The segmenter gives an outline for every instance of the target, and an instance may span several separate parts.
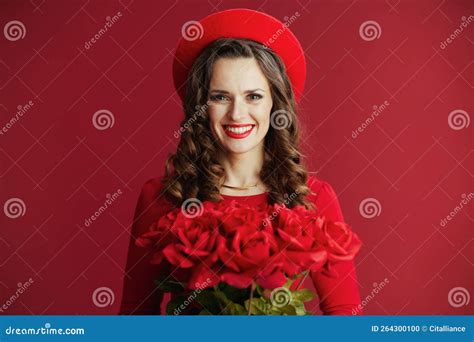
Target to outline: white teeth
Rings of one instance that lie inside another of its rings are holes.
[[[240,127],[232,127],[226,126],[225,130],[238,134],[242,134],[247,132],[252,129],[252,128],[251,124],[250,126]]]

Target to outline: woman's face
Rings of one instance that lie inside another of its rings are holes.
[[[273,103],[269,83],[254,58],[221,58],[214,63],[209,90],[209,106],[208,111],[210,122],[210,127],[213,135],[228,153],[244,153],[264,144],[264,138],[269,129],[270,115]]]

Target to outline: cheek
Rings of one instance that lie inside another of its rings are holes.
[[[222,110],[213,106],[209,106],[208,110],[207,110],[209,121],[209,125],[212,133],[215,138],[218,138],[218,135],[216,131],[219,130],[220,124],[225,114]]]
[[[215,126],[219,121],[219,113],[213,108],[209,107],[208,110],[208,116],[211,127]]]
[[[260,131],[263,136],[267,134],[270,126],[270,122],[269,113],[267,116],[263,117],[259,120],[259,127]]]
[[[264,136],[268,131],[270,126],[271,106],[269,107],[266,106],[265,108],[262,108],[262,110],[257,112],[254,118],[258,123],[259,125],[259,129]]]
[[[207,110],[208,115],[209,119],[211,125],[218,125],[222,120],[225,115],[226,111],[226,109],[221,106],[210,105]]]

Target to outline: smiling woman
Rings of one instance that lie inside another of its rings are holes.
[[[216,201],[221,199],[220,194],[251,195],[269,191],[270,201],[282,203],[286,194],[297,193],[292,205],[300,204],[311,207],[305,197],[309,192],[307,185],[307,176],[298,147],[299,133],[295,111],[295,100],[290,81],[285,71],[285,65],[276,53],[257,42],[246,39],[219,38],[209,44],[196,59],[189,71],[184,99],[185,118],[183,124],[195,116],[196,108],[207,106],[207,115],[201,115],[183,133],[176,153],[168,159],[166,173],[163,181],[167,196],[178,206],[185,198],[196,198]]]
[[[182,123],[181,136],[176,152],[167,159],[164,178],[150,180],[143,188],[136,211],[132,234],[135,238],[147,232],[151,224],[156,233],[158,219],[169,220],[172,209],[181,207],[191,201],[198,204],[196,216],[204,209],[200,205],[207,202],[227,204],[238,202],[254,206],[282,204],[288,208],[304,208],[333,221],[344,221],[335,193],[330,185],[308,175],[299,148],[299,134],[296,101],[301,95],[306,71],[304,55],[299,43],[290,31],[286,30],[270,48],[262,44],[283,25],[274,18],[259,12],[241,9],[216,13],[200,21],[205,34],[201,40],[182,39],[177,49],[174,68],[175,84],[182,97],[185,117]],[[131,238],[121,313],[142,314],[159,313],[164,294],[152,285],[155,278],[180,279],[179,272],[168,263],[163,263],[135,246],[135,241]],[[319,305],[324,314],[351,314],[360,302],[352,255],[331,266],[330,272],[310,272],[306,286],[314,287],[320,296]],[[212,238],[204,241],[202,236],[186,237],[184,250],[173,252],[172,260],[185,260],[180,253],[193,253],[189,247],[195,244],[212,244]],[[161,266],[150,265],[151,261]],[[245,264],[252,263],[251,257]],[[249,25],[242,25],[245,19]]]
[[[208,109],[206,115],[202,115],[183,134],[176,153],[168,159],[164,183],[168,197],[175,200],[177,205],[187,198],[199,198],[205,200],[219,200],[221,194],[251,195],[268,191],[271,201],[282,203],[285,194],[298,193],[292,205],[303,204],[311,206],[303,197],[309,193],[307,185],[307,173],[301,163],[301,156],[298,150],[299,133],[295,113],[295,100],[284,65],[279,56],[259,43],[244,39],[221,38],[208,45],[194,63],[189,73],[184,104],[186,116],[184,122],[193,116],[196,108],[207,103]],[[286,124],[281,126],[273,113],[284,114]],[[230,188],[226,186],[244,188],[249,185],[253,187],[245,191]],[[191,166],[189,160],[195,161]]]

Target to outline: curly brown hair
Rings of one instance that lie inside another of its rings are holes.
[[[310,210],[314,206],[305,197],[312,192],[307,185],[308,172],[302,163],[302,155],[298,150],[299,132],[294,95],[285,67],[279,56],[269,48],[255,41],[244,39],[221,38],[208,45],[195,61],[187,79],[185,98],[183,102],[185,117],[181,124],[181,136],[176,152],[168,156],[165,166],[165,174],[162,180],[163,186],[162,195],[175,205],[181,205],[187,198],[196,198],[200,200],[218,201],[222,199],[219,189],[225,180],[224,169],[217,159],[220,146],[212,134],[207,112],[208,91],[214,63],[221,58],[254,58],[269,82],[273,101],[271,121],[285,120],[285,127],[274,126],[279,122],[272,122],[265,137],[263,166],[260,172],[260,178],[269,190],[269,202],[284,204],[288,207],[303,205]],[[278,113],[284,113],[285,117],[278,118]]]

